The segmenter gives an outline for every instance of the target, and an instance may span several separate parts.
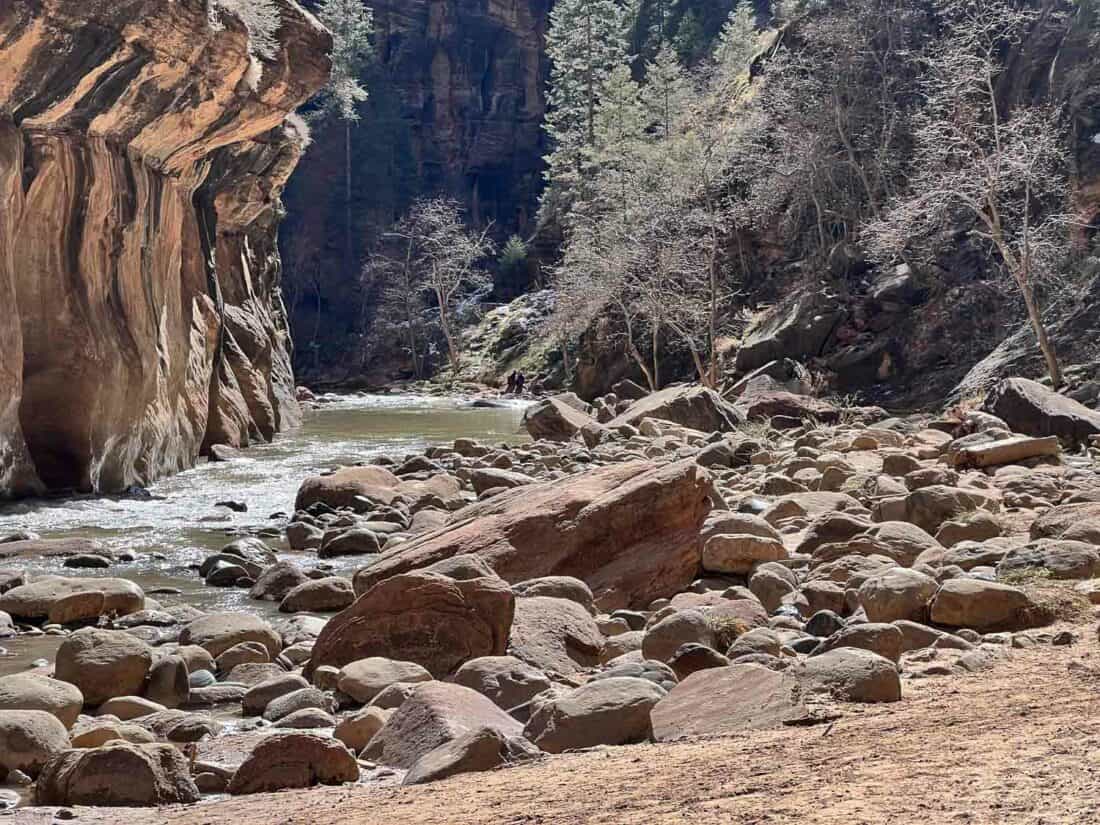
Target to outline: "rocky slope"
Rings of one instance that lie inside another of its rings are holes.
[[[594,748],[620,767],[689,740],[710,742],[712,758],[756,740],[782,750],[812,726],[819,758],[829,759],[832,728],[851,747],[850,726],[876,719],[901,754],[928,743],[902,734],[922,712],[922,695],[995,690],[1002,698],[1064,676],[1072,657],[1091,679],[1100,591],[1100,448],[1061,450],[1100,438],[1100,416],[1032,382],[1010,378],[986,411],[935,420],[923,415],[889,418],[881,408],[837,409],[811,397],[779,392],[748,393],[732,408],[711,390],[680,386],[631,401],[604,398],[595,410],[567,393],[528,410],[529,444],[489,446],[467,438],[306,478],[283,528],[295,556],[279,556],[257,538],[238,539],[205,559],[198,570],[208,586],[237,587],[293,616],[270,621],[245,611],[208,613],[118,578],[40,576],[14,569],[0,583],[0,635],[35,634],[44,625],[60,640],[52,669],[0,676],[0,778],[33,786],[35,808],[15,814],[17,823],[51,815],[50,806],[166,806],[220,794],[250,797],[247,807],[216,801],[247,821],[272,813],[264,793],[323,785],[362,785],[390,800],[394,785],[412,786],[480,772],[498,789],[531,772],[575,782],[570,753]],[[973,747],[966,726],[991,719],[982,708],[949,707],[936,744],[958,755]],[[80,552],[70,539],[6,543],[11,560]],[[982,763],[963,791],[974,806],[990,802],[990,775],[1005,769]],[[692,786],[695,797],[723,785],[728,772],[708,768]],[[821,770],[791,774],[783,758],[757,779],[796,776],[803,789]],[[806,791],[786,786],[779,804],[800,811]],[[1027,670],[1000,681],[1016,657],[1039,653]],[[427,805],[449,788],[436,793],[405,790],[407,805]],[[1069,752],[1085,754],[1087,740],[1073,725]],[[191,822],[189,811],[167,808],[156,815]],[[319,788],[308,799],[325,805],[337,797]],[[469,817],[482,822],[485,802],[474,800]],[[648,814],[661,808],[651,797],[635,803]],[[356,800],[361,790],[345,786],[340,797]]]
[[[5,308],[0,337],[0,493],[23,494],[47,488],[116,491],[186,468],[212,443],[240,445],[269,437],[298,419],[290,366],[290,344],[279,289],[280,263],[274,240],[281,213],[280,193],[302,150],[285,117],[323,84],[327,76],[328,34],[292,0],[280,0],[282,23],[276,56],[260,63],[250,56],[247,31],[235,18],[224,17],[222,30],[212,31],[205,0],[123,0],[83,3],[18,1],[0,6],[0,302]]]

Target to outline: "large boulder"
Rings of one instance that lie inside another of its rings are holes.
[[[944,582],[930,604],[930,618],[936,624],[951,627],[971,628],[980,631],[1015,631],[1046,624],[1046,616],[1024,591],[1001,583],[972,579],[958,578]]]
[[[34,778],[50,759],[69,748],[69,736],[66,728],[57,717],[45,711],[37,710],[0,710],[0,775],[10,771],[19,770]]]
[[[439,746],[418,759],[405,775],[402,784],[413,785],[436,781],[464,773],[487,771],[504,764],[510,764],[539,756],[539,750],[524,738],[504,736],[499,730],[491,728],[479,728],[463,734]]]
[[[199,798],[199,792],[190,775],[188,760],[180,750],[169,744],[140,744],[114,742],[97,748],[67,750],[53,758],[44,768],[36,784],[36,801],[38,805],[147,806],[197,802]]]
[[[515,612],[508,645],[509,654],[543,671],[563,676],[574,676],[584,669],[599,665],[604,639],[594,619],[582,606],[571,600],[541,596],[517,598],[515,605]]]
[[[673,688],[654,708],[651,714],[654,738],[658,741],[667,741],[685,737],[730,735],[740,731],[776,727],[808,718],[809,712],[801,700],[799,683],[788,675],[754,664],[735,664],[730,666],[701,670],[693,673]]]
[[[305,788],[320,784],[335,785],[358,781],[359,767],[354,755],[338,740],[309,733],[280,733],[263,738],[235,772],[227,788],[229,793],[235,795],[270,792],[286,789]]]
[[[551,686],[551,681],[543,672],[513,656],[488,656],[471,660],[460,667],[453,677],[454,683],[470,688],[486,696],[503,709],[510,710],[525,704],[537,695]]]
[[[146,643],[127,632],[84,628],[73,633],[63,641],[56,655],[55,672],[56,678],[76,686],[81,691],[86,705],[97,706],[114,697],[137,695],[141,693],[153,660],[152,650]]]
[[[647,605],[655,598],[670,596],[685,589],[696,576],[700,561],[699,531],[711,507],[712,486],[707,472],[689,460],[663,465],[639,461],[608,466],[562,480],[516,488],[457,512],[452,524],[438,532],[400,544],[355,574],[355,592],[362,594],[386,578],[462,554],[480,555],[499,576],[512,583],[553,575],[573,576],[587,582],[602,609]]]
[[[765,562],[774,562],[788,558],[789,554],[782,542],[775,539],[743,534],[717,534],[709,537],[703,545],[702,558],[702,566],[705,571],[743,576],[748,575],[758,565]]]
[[[308,677],[320,665],[342,666],[369,657],[382,657],[420,664],[437,678],[445,677],[465,661],[482,656],[504,654],[513,617],[515,598],[507,584],[499,578],[491,577],[457,580],[433,572],[419,571],[395,575],[377,583],[346,609],[331,619],[317,638],[306,671]]]
[[[838,647],[822,654],[810,657],[792,669],[794,676],[810,690],[825,692],[840,700],[855,702],[892,702],[901,700],[901,686],[899,673],[893,662],[877,654],[864,649],[851,647]]]
[[[333,508],[360,509],[364,501],[387,507],[400,498],[415,507],[431,505],[447,507],[460,498],[461,482],[446,474],[438,474],[424,481],[403,481],[387,469],[376,465],[342,467],[330,474],[309,477],[300,485],[295,504],[295,510],[304,510],[319,502]]]
[[[569,441],[586,426],[593,427],[599,426],[592,417],[560,399],[551,396],[524,410],[523,423],[528,433],[535,439],[543,439],[555,441]]]
[[[522,735],[522,725],[486,697],[461,685],[434,681],[419,684],[393,714],[382,729],[373,736],[362,754],[364,758],[397,768],[410,768],[423,756],[443,744],[471,731],[483,728],[495,730],[505,737],[516,737]]]
[[[139,586],[129,580],[114,578],[75,578],[55,576],[43,576],[32,581],[12,588],[0,594],[0,610],[8,613],[16,619],[31,620],[48,619],[52,607],[57,603],[76,594],[103,593],[103,602],[97,601],[98,614],[126,615],[143,610],[145,602],[144,594]]]
[[[652,393],[632,404],[626,411],[612,419],[606,426],[613,429],[624,424],[638,426],[645,418],[655,418],[705,433],[734,431],[745,420],[743,414],[725,401],[714,391],[705,387],[677,385]]]
[[[1031,380],[1020,378],[1009,378],[1001,382],[986,399],[985,409],[1005,421],[1014,432],[1037,437],[1056,436],[1068,445],[1076,445],[1087,442],[1090,436],[1100,434],[1100,411],[1092,410],[1080,403]]]
[[[997,566],[997,575],[1002,578],[1011,574],[1044,571],[1051,579],[1068,580],[1089,579],[1100,575],[1100,547],[1085,542],[1069,540],[1042,539],[1020,547],[1014,547],[1004,554]]]
[[[338,576],[330,576],[325,578],[306,581],[289,591],[279,605],[280,612],[293,613],[306,611],[315,612],[334,612],[345,609],[355,601],[355,595],[352,583],[349,579]]]
[[[821,355],[827,341],[845,313],[835,301],[817,290],[799,293],[765,312],[750,326],[738,351],[735,365],[738,372],[753,370],[777,359],[790,358],[800,360]]]
[[[204,616],[189,623],[182,628],[179,639],[180,645],[197,645],[207,650],[212,657],[216,658],[232,647],[243,642],[257,642],[263,645],[272,659],[282,650],[282,638],[267,622],[256,616],[246,613],[218,613]]]
[[[337,689],[361,704],[367,704],[381,691],[392,684],[401,683],[417,683],[431,680],[432,676],[425,668],[413,662],[397,661],[381,657],[371,657],[346,664],[339,672],[337,679]]]
[[[74,685],[64,681],[32,673],[22,673],[0,676],[0,711],[45,711],[57,717],[66,728],[71,728],[80,714],[84,700],[81,691]]]
[[[1031,539],[1054,538],[1086,542],[1100,546],[1100,502],[1084,502],[1080,503],[1061,505],[1051,508],[1038,517],[1032,524],[1030,533]]]
[[[938,590],[938,583],[928,575],[912,569],[896,567],[868,577],[859,588],[859,600],[870,622],[892,622],[896,620],[925,621],[928,613],[928,603]]]
[[[981,509],[995,511],[999,506],[996,498],[979,490],[941,485],[932,485],[914,490],[907,495],[904,501],[905,520],[916,525],[929,534],[934,535],[943,523],[956,517]]]
[[[619,745],[644,741],[651,736],[650,710],[667,694],[665,690],[650,680],[628,677],[615,677],[591,681],[563,695],[538,703],[524,730],[524,735],[545,752],[555,753],[600,745]]]

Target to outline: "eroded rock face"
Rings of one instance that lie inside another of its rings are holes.
[[[275,244],[281,190],[302,152],[299,139],[284,118],[326,81],[329,37],[293,0],[282,0],[278,54],[258,66],[249,55],[247,34],[241,22],[227,17],[220,32],[210,29],[205,0],[122,0],[112,3],[41,2],[0,5],[0,303],[5,309],[0,326],[0,494],[27,494],[44,488],[117,491],[191,466],[201,451],[216,443],[243,446],[297,422],[286,324],[278,288],[280,266]]]

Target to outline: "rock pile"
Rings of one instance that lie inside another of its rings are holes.
[[[603,400],[596,411],[569,397],[550,399],[528,417],[532,432],[554,435],[512,448],[467,440],[306,480],[286,529],[289,544],[319,557],[354,554],[360,565],[352,580],[290,564],[257,540],[237,541],[206,560],[199,571],[209,584],[248,587],[252,598],[278,601],[284,611],[336,612],[330,619],[298,615],[269,622],[245,613],[208,614],[160,604],[130,586],[100,578],[21,580],[0,595],[15,632],[39,622],[65,637],[52,672],[0,677],[0,768],[36,778],[40,804],[156,804],[192,801],[204,793],[244,794],[355,781],[417,784],[575,749],[704,736],[833,719],[846,703],[903,701],[906,681],[979,672],[1015,647],[1072,643],[1074,635],[1047,626],[1081,618],[1086,601],[1100,601],[1100,478],[1090,458],[1017,431],[987,412],[954,421],[887,417],[879,410],[839,410],[831,424],[820,424],[821,401],[784,399],[769,421],[754,421],[750,396],[732,407],[711,392],[674,389],[655,398]],[[89,592],[99,607],[55,620],[57,606]],[[216,720],[239,708],[243,721],[228,731]],[[547,425],[548,417],[580,424],[571,432]]]

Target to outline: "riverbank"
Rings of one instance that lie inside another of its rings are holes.
[[[702,757],[672,743],[703,738],[717,763],[751,740],[764,749],[864,718],[882,721],[931,691],[947,697],[961,679],[983,682],[1023,650],[1092,659],[1096,642],[1094,607],[1100,598],[1100,476],[1080,431],[1100,422],[1029,381],[1001,388],[999,412],[957,411],[957,417],[892,417],[879,408],[841,407],[781,391],[750,392],[733,406],[702,387],[681,386],[637,398],[607,397],[590,406],[567,394],[547,399],[523,411],[529,439],[506,443],[463,437],[302,477],[281,527],[291,557],[248,535],[204,554],[193,577],[213,592],[234,592],[241,608],[200,609],[110,578],[110,567],[79,579],[37,579],[1,587],[0,610],[63,640],[53,660],[30,676],[0,677],[1,722],[20,731],[31,708],[45,708],[65,727],[17,764],[42,805],[217,803],[219,793],[250,797],[258,816],[271,816],[265,792],[350,783],[361,789],[320,793],[318,800],[358,801],[362,793],[429,806],[434,793],[389,790],[522,763],[486,782],[502,790],[525,774],[578,780],[569,751],[606,748],[616,766],[642,741],[692,771]],[[642,803],[633,790],[604,778],[621,802],[605,821]],[[133,764],[149,781],[119,783],[114,759]],[[887,764],[881,781],[905,783],[899,762]],[[652,783],[688,788],[649,765]],[[65,554],[59,545],[42,541],[26,552]],[[706,794],[721,785],[720,772],[703,772]],[[1065,429],[1065,441],[1035,433]],[[570,799],[554,795],[566,817]]]

